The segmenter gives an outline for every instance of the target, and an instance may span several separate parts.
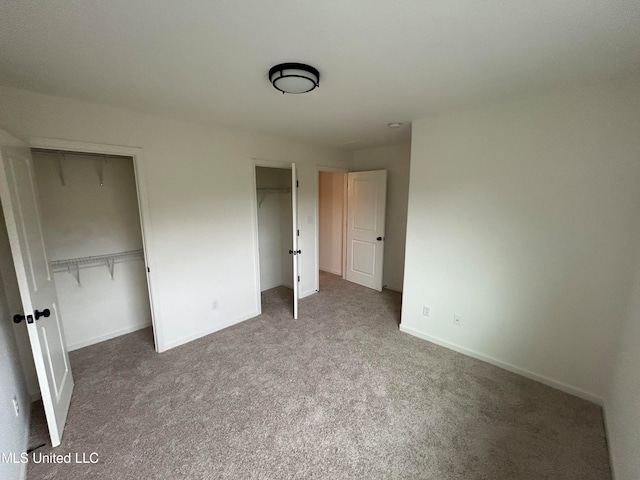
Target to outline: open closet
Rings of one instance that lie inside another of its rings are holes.
[[[290,251],[292,247],[292,181],[291,170],[257,166],[256,171],[256,188],[258,219],[258,229],[260,268],[260,290],[265,291],[279,286],[283,286],[293,289],[293,269]]]
[[[150,304],[133,157],[39,149],[32,149],[36,188],[40,198],[40,213],[47,252],[59,300],[68,350],[73,350],[153,325]]]

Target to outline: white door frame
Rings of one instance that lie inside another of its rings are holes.
[[[258,218],[258,209],[256,167],[261,167],[274,168],[288,170],[292,170],[292,162],[278,161],[251,157],[252,179],[251,205],[252,215],[252,223],[254,250],[254,270],[255,274],[254,281],[256,308],[258,315],[262,313],[260,275],[259,239]],[[292,185],[292,189],[297,187]],[[293,282],[297,281],[294,277]]]
[[[29,139],[28,143],[33,148],[72,151],[82,153],[128,156],[133,158],[134,172],[141,227],[143,248],[145,263],[151,315],[153,330],[155,350],[159,352],[166,350],[164,336],[162,330],[162,324],[159,314],[160,309],[156,305],[153,292],[153,276],[156,270],[151,268],[154,258],[152,249],[153,241],[152,227],[145,161],[143,148],[100,144],[67,140],[36,137]]]
[[[320,288],[319,281],[319,270],[320,272],[319,257],[320,229],[319,224],[319,198],[320,194],[319,185],[320,172],[336,172],[345,174],[343,192],[343,221],[342,244],[342,278],[345,279],[346,269],[346,234],[347,212],[347,173],[349,173],[349,169],[341,167],[316,165],[316,187],[315,210],[315,248],[315,291],[318,292]]]

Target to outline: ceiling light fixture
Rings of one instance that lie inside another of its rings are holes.
[[[403,124],[399,122],[393,122],[386,125],[390,128],[397,129],[401,127]]]
[[[275,88],[283,93],[298,94],[310,92],[319,86],[320,75],[317,69],[308,65],[299,63],[283,63],[272,67],[269,71],[269,80]]]

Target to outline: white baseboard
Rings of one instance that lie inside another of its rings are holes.
[[[276,282],[265,285],[261,285],[261,293],[263,292],[282,285],[282,283],[281,283]]]
[[[268,290],[281,286],[287,287],[288,288],[293,289],[293,284],[284,282],[279,282],[281,283],[275,283],[265,287],[266,286],[261,286],[261,293]]]
[[[546,376],[535,373],[528,370],[502,361],[473,350],[465,348],[436,337],[429,335],[410,327],[400,324],[400,331],[407,333],[414,336],[449,349],[477,359],[544,384],[570,394],[602,406],[604,403],[602,399],[596,395],[583,390],[560,381],[555,380]]]
[[[114,338],[119,336],[146,328],[152,326],[152,324],[150,321],[145,323],[135,325],[118,330],[113,332],[88,339],[68,345],[68,351],[73,351],[82,348]]]
[[[342,276],[342,272],[341,270],[337,270],[327,269],[320,267],[322,268],[319,268],[320,271],[336,275],[341,276]]]
[[[255,317],[260,314],[257,310],[244,317],[215,325],[210,328],[169,343],[158,346],[158,353],[166,351],[197,339],[208,335],[232,326]]]
[[[610,429],[610,425],[608,421],[607,414],[609,409],[608,406],[608,402],[605,401],[603,407],[603,418],[604,422],[605,434],[607,442],[607,446],[609,455],[609,460],[612,480],[616,478],[615,471],[616,462],[617,458],[615,455],[614,438],[611,433]]]
[[[387,285],[383,288],[397,292],[402,293],[402,286],[392,285]]]

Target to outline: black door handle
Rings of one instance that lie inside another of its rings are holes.
[[[21,314],[17,314],[13,316],[13,319],[14,323],[18,324],[22,322],[26,318],[27,323],[31,324],[34,322],[33,317],[32,315],[25,316]],[[47,312],[44,316],[49,317],[50,313],[48,309],[41,313],[43,314]]]
[[[42,311],[41,312],[36,309],[34,312],[36,321],[37,319],[38,321],[40,317],[43,317],[48,318],[50,315],[50,311],[49,309],[45,309]]]
[[[295,250],[289,250],[289,254],[301,254],[301,250],[293,251]]]
[[[377,241],[381,241],[384,239],[381,237],[377,237],[376,239]]]

